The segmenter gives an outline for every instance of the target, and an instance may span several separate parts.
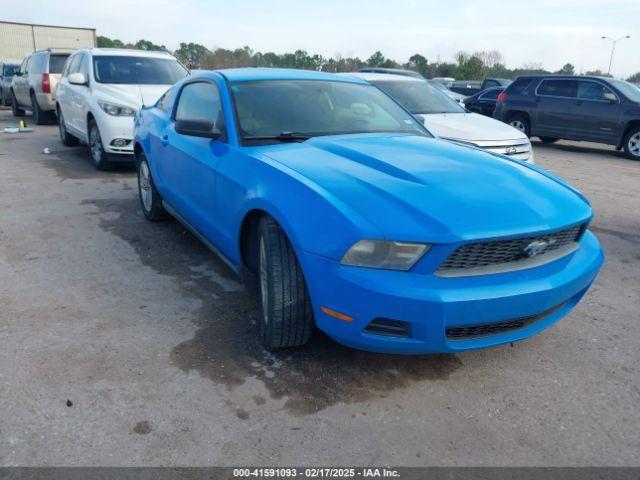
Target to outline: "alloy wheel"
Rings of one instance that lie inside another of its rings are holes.
[[[520,131],[524,133],[526,131],[524,123],[520,120],[515,120],[511,122],[510,121],[510,125]]]
[[[143,206],[147,212],[151,211],[153,203],[153,194],[151,186],[150,174],[148,166],[146,162],[142,162],[140,166],[139,185],[140,190],[140,194],[142,201]]]
[[[635,156],[640,157],[640,132],[638,132],[633,135],[629,137],[628,144],[628,149],[631,154]]]
[[[90,146],[92,158],[96,165],[100,164],[102,157],[102,145],[100,135],[97,126],[94,124],[90,132]]]
[[[59,123],[58,121],[59,127],[59,132],[60,138],[63,143],[65,142],[66,134],[66,128],[61,110],[59,110],[58,113],[58,117]]]

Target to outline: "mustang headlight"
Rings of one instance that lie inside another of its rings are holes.
[[[101,108],[106,113],[113,116],[129,116],[133,117],[136,113],[135,109],[125,106],[103,101],[99,101],[98,103]]]
[[[430,244],[411,243],[391,241],[373,240],[360,240],[350,248],[341,260],[342,264],[347,265],[371,268],[399,270],[409,270],[424,254],[429,248]]]

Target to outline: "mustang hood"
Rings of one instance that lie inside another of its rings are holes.
[[[495,119],[474,113],[446,113],[444,114],[420,114],[419,117],[423,119],[425,125],[430,132],[439,137],[458,140],[475,141],[527,140],[526,136],[516,129],[506,124]]]
[[[313,138],[303,143],[259,147],[261,153],[287,166],[316,184],[328,200],[354,211],[379,229],[386,239],[431,242],[437,243],[544,232],[586,221],[591,217],[591,207],[577,192],[539,171],[492,154],[436,139],[411,135],[364,134]]]

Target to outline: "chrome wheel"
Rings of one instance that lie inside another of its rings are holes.
[[[140,166],[139,177],[139,188],[140,196],[144,208],[147,212],[151,211],[153,203],[153,193],[151,185],[151,178],[148,166],[146,162],[142,162]]]
[[[628,149],[631,154],[635,156],[640,157],[640,132],[638,132],[633,135],[630,136],[628,142]]]
[[[524,133],[526,133],[526,127],[524,123],[520,120],[514,120],[510,122],[510,124],[511,126]]]
[[[99,132],[97,126],[94,124],[90,132],[90,145],[91,153],[94,164],[98,165],[102,162],[103,149]]]
[[[268,313],[268,278],[267,263],[265,242],[264,238],[260,238],[259,257],[259,271],[262,314],[264,325],[267,326],[269,322]]]

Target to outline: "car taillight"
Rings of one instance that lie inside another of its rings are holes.
[[[505,101],[507,96],[505,92],[501,92],[498,96],[497,101],[499,102],[503,102]]]
[[[49,74],[45,73],[42,76],[42,92],[45,93],[51,93],[51,86]]]

